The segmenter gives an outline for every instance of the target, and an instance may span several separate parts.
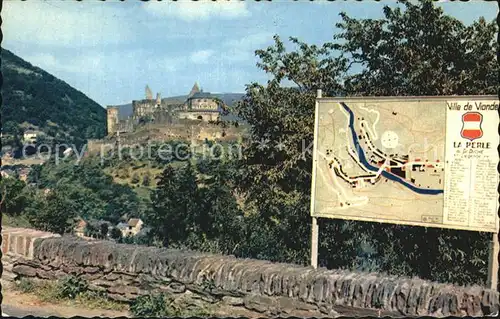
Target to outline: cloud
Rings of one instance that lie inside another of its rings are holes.
[[[157,71],[168,73],[172,73],[176,72],[186,59],[181,57],[162,56],[164,57],[158,57],[155,59],[145,59],[147,62],[147,70],[152,72]]]
[[[5,42],[35,43],[41,45],[64,47],[89,47],[114,44],[130,40],[133,35],[128,28],[126,22],[115,14],[120,11],[118,6],[112,7],[108,4],[93,2],[80,2],[82,3],[55,1],[6,1],[3,6],[2,15],[3,22],[2,29]]]
[[[267,32],[262,32],[248,35],[239,39],[235,39],[229,40],[224,44],[226,52],[226,59],[233,62],[246,61],[250,60],[255,57],[255,51],[259,49],[263,49],[269,45],[273,44],[273,33]]]
[[[204,0],[198,1],[182,1],[172,2],[174,1],[156,2],[150,1],[144,4],[143,6],[146,11],[156,16],[165,17],[172,17],[181,19],[187,21],[202,20],[206,20],[213,17],[231,19],[248,16],[250,15],[245,2],[240,0],[220,0],[216,1]]]
[[[209,62],[210,57],[212,57],[214,53],[214,51],[212,50],[200,50],[191,54],[189,59],[190,59],[191,62],[198,64],[204,64]]]
[[[274,33],[269,32],[264,32],[260,33],[255,33],[238,39],[228,40],[227,45],[234,47],[249,49],[258,49],[260,45],[272,42]]]

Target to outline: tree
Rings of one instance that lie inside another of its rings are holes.
[[[233,175],[235,169],[231,162],[211,158],[199,160],[196,167],[200,175],[204,176],[199,182],[204,186],[199,188],[199,213],[197,217],[196,224],[201,236],[195,237],[194,248],[205,250],[210,250],[217,253],[235,254],[245,245],[244,240],[244,218],[242,210],[239,208],[233,191],[234,188]]]
[[[30,197],[26,188],[26,184],[22,181],[18,179],[14,178],[2,178],[0,181],[0,208],[3,213],[11,215],[16,215],[21,214],[28,202]]]
[[[95,238],[98,237],[99,233],[97,228],[95,224],[91,222],[88,222],[85,227],[84,231],[84,235],[87,237]]]
[[[98,157],[89,157],[84,159],[76,166],[72,161],[56,163],[54,158],[49,159],[47,162],[37,168],[30,176],[31,181],[36,181],[37,187],[42,188],[52,188],[57,187],[64,188],[67,195],[75,204],[78,214],[86,219],[104,220],[116,224],[123,215],[133,212],[141,213],[140,210],[142,206],[136,193],[128,185],[121,185],[114,183],[112,177],[105,174],[103,170],[100,166]]]
[[[151,225],[150,235],[155,237],[162,241],[164,246],[168,246],[171,244],[178,244],[184,242],[188,237],[189,233],[195,234],[199,234],[199,228],[196,224],[197,217],[200,212],[197,208],[198,190],[195,173],[189,160],[186,165],[177,171],[170,165],[166,167],[159,179],[156,190],[151,194],[152,210],[145,212],[145,220],[146,224]]]
[[[112,227],[110,231],[110,237],[116,241],[119,242],[122,240],[122,232],[116,227]]]
[[[76,210],[74,204],[64,195],[64,191],[59,189],[54,189],[47,195],[38,195],[30,206],[27,208],[26,213],[29,221],[36,229],[61,234],[72,232],[76,216]]]
[[[488,22],[481,18],[468,27],[457,19],[444,15],[442,9],[435,6],[431,0],[424,0],[416,4],[406,1],[399,1],[405,9],[384,7],[384,18],[375,20],[371,19],[353,19],[342,13],[342,22],[336,25],[344,31],[334,37],[344,43],[333,46],[341,51],[343,56],[350,56],[350,63],[361,66],[363,71],[346,77],[345,88],[347,93],[353,95],[437,95],[496,94],[498,79],[498,65],[496,51],[498,45],[495,39],[497,28],[494,21]]]
[[[100,228],[100,236],[102,239],[106,239],[108,236],[109,229],[109,225],[106,223],[101,223]]]

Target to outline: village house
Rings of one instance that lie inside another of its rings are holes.
[[[19,170],[19,179],[22,181],[26,182],[28,178],[30,171],[28,168],[24,168]]]
[[[1,173],[0,171],[2,177],[4,178],[8,178],[12,176],[13,174],[14,176],[14,171],[9,169],[3,169],[2,171],[1,169]]]
[[[23,137],[24,142],[29,143],[35,143],[36,141],[36,139],[40,132],[32,130],[28,130],[24,132]]]
[[[123,237],[132,236],[134,236],[141,231],[143,225],[143,221],[141,219],[137,218],[132,218],[125,224],[121,223],[117,226],[122,232]]]
[[[85,227],[86,229],[87,224],[88,223],[84,220],[80,218],[76,225],[74,229],[74,234],[79,237],[84,237]]]

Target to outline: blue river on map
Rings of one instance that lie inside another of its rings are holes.
[[[358,151],[359,161],[371,171],[378,172],[378,168],[371,165],[367,160],[364,151],[361,147],[359,143],[358,136],[355,130],[354,125],[354,115],[352,111],[345,103],[340,103],[344,108],[350,115],[349,122],[349,126],[352,133],[353,141],[355,146]],[[419,188],[407,182],[403,179],[384,170],[381,171],[382,176],[388,179],[399,183],[410,189],[415,192],[421,194],[432,195],[436,195],[444,192],[443,190],[435,189],[425,189]]]

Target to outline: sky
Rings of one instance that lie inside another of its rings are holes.
[[[212,2],[205,0],[195,2],[187,0],[154,2],[126,1],[102,1],[93,0],[80,2],[55,0],[22,2],[15,0],[7,0],[3,2],[2,14],[3,47],[70,84],[103,106],[125,104],[144,97],[145,86],[149,85],[155,95],[159,91],[163,97],[188,94],[196,80],[204,91],[215,93],[234,92],[244,92],[246,84],[253,82],[266,83],[267,75],[255,65],[258,60],[253,53],[257,49],[263,49],[273,43],[272,38],[276,33],[283,39],[293,36],[311,44],[321,44],[332,40],[336,23],[340,21],[339,13],[343,11],[353,18],[381,18],[383,5],[395,5],[395,1],[295,1],[285,0],[269,2],[240,1],[236,0]],[[473,0],[469,2],[441,1],[437,4],[443,8],[444,12],[468,24],[483,16],[489,21],[496,18],[498,7],[495,2]]]

